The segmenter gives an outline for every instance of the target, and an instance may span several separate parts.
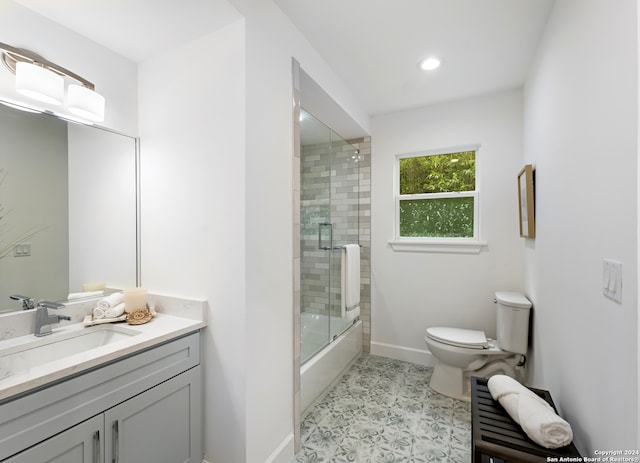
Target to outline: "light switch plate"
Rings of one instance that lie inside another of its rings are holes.
[[[603,294],[607,297],[619,303],[622,303],[622,263],[611,259],[604,259],[603,266]]]
[[[31,255],[31,245],[28,243],[19,243],[14,246],[13,253],[14,257],[26,257]]]

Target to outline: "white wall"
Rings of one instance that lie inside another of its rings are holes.
[[[204,431],[205,458],[211,462],[244,461],[246,368],[245,193],[245,77],[244,24],[241,20],[197,40],[174,48],[141,64],[139,70],[140,97],[142,257],[142,284],[159,293],[205,298],[209,303],[208,326],[204,333],[205,396]],[[167,66],[167,63],[191,63],[187,66]]]
[[[368,128],[368,118],[330,69],[280,10],[271,2],[260,0],[238,0],[233,2],[246,19],[247,61],[246,181],[247,191],[246,216],[247,322],[246,405],[247,411],[246,462],[288,462],[293,455],[293,375],[298,373],[293,371],[293,203],[292,199],[293,155],[292,58],[296,58],[302,67],[348,112]]]
[[[638,396],[637,243],[637,50],[637,5],[635,0],[618,0],[614,9],[608,0],[557,0],[526,85],[525,100],[524,161],[536,166],[536,239],[525,243],[526,288],[535,306],[533,367],[532,385],[549,389],[564,415],[572,425],[578,448],[589,456],[595,450],[638,448]],[[603,258],[612,258],[622,262],[623,300],[620,305],[602,295]]]
[[[24,7],[9,0],[0,0],[0,29],[2,33],[0,41],[15,47],[28,49],[59,65],[70,70],[94,83],[97,91],[106,97],[105,121],[99,124],[132,135],[137,135],[137,69],[134,63],[62,26],[39,15]],[[27,99],[14,91],[14,77],[4,66],[0,66],[0,98],[26,102],[31,105],[34,101]]]
[[[516,176],[521,167],[522,125],[522,96],[520,91],[511,91],[375,117],[372,125],[372,353],[426,363],[429,357],[423,340],[426,328],[440,325],[485,330],[488,336],[495,337],[495,307],[492,301],[495,290],[522,290],[520,242],[518,224]],[[481,239],[489,244],[477,255],[412,252],[396,252],[386,243],[394,234],[393,178],[395,155],[458,146],[480,143],[478,155],[480,193]]]
[[[143,284],[154,290],[205,298],[209,301],[209,326],[205,332],[205,458],[212,463],[237,462],[288,462],[293,455],[293,272],[292,268],[293,228],[292,180],[293,176],[292,57],[296,57],[321,85],[356,114],[363,114],[329,69],[275,5],[265,1],[241,0],[234,3],[245,19],[194,42],[176,48],[140,65],[140,125],[142,160],[142,266]],[[196,71],[167,66],[174,59],[179,63],[189,59]]]

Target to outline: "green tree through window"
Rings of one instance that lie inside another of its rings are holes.
[[[399,237],[451,238],[474,238],[477,202],[476,179],[476,151],[463,151],[452,153],[399,157],[399,190],[398,195],[399,221]]]

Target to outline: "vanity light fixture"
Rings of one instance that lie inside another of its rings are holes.
[[[2,62],[15,76],[15,87],[18,92],[30,98],[54,105],[61,105],[64,101],[66,109],[75,115],[93,122],[99,122],[104,120],[105,101],[104,97],[95,91],[95,85],[82,77],[48,60],[29,50],[16,48],[0,42],[0,50],[2,54]],[[67,86],[66,101],[64,97],[65,80],[74,81]]]
[[[30,98],[47,103],[55,105],[62,104],[64,97],[64,80],[62,76],[50,70],[45,67],[23,61],[19,61],[15,63],[15,89],[20,93]]]
[[[88,87],[76,84],[70,84],[67,89],[67,107],[71,112],[80,117],[97,122],[104,120],[105,97],[104,97]]]

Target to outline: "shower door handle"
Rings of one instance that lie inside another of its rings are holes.
[[[318,224],[318,250],[333,250],[333,224],[330,222],[323,222]],[[322,239],[322,231],[323,227],[329,227],[329,246],[323,246]]]

